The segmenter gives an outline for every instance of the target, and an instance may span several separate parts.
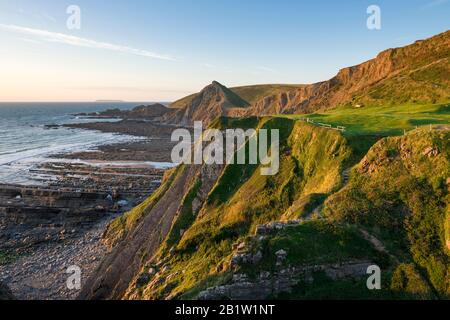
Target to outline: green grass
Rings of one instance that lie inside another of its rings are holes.
[[[169,281],[148,289],[141,294],[146,298],[165,298],[169,294],[181,294],[185,298],[194,298],[198,292],[208,287],[226,282],[229,277],[228,269],[233,243],[242,241],[252,234],[256,225],[282,219],[292,219],[309,212],[324,201],[326,217],[335,223],[314,222],[281,231],[264,242],[264,257],[259,266],[248,266],[248,274],[275,268],[274,253],[280,249],[288,249],[288,264],[295,265],[331,263],[353,259],[369,259],[378,264],[392,266],[392,262],[385,254],[381,254],[357,232],[360,224],[385,244],[388,251],[406,264],[413,264],[414,268],[389,269],[382,292],[368,292],[365,284],[346,279],[331,283],[318,275],[314,287],[304,284],[291,296],[302,298],[381,298],[426,297],[425,283],[445,298],[449,289],[446,283],[450,274],[448,258],[444,253],[445,237],[446,177],[450,176],[448,161],[450,149],[448,132],[442,131],[415,130],[402,137],[403,130],[413,130],[415,126],[450,124],[450,106],[445,104],[425,105],[409,105],[395,107],[367,107],[359,108],[343,107],[321,114],[307,115],[317,122],[346,126],[348,130],[344,133],[296,121],[305,115],[287,115],[272,117],[252,117],[235,119],[223,117],[216,119],[211,126],[219,129],[234,128],[280,128],[280,172],[274,176],[261,176],[257,165],[227,165],[217,180],[199,213],[192,212],[192,202],[200,186],[196,181],[180,197],[180,212],[164,245],[166,249],[173,248],[165,265],[169,267],[164,276],[171,276]],[[364,156],[375,169],[373,175],[361,174],[362,164],[357,165],[351,172],[349,184],[342,189],[342,172],[360,162]],[[430,145],[438,148],[441,153],[432,161],[422,153]],[[121,223],[128,224],[148,211],[141,208]],[[180,229],[187,231],[181,236]],[[390,135],[399,136],[385,139]]]
[[[211,242],[206,242],[199,244],[195,251],[188,253],[176,251],[171,257],[170,262],[170,269],[163,275],[176,274],[169,281],[165,281],[155,288],[149,288],[142,293],[145,299],[162,299],[167,293],[165,288],[170,287],[172,293],[179,293],[184,295],[183,298],[187,299],[194,298],[195,294],[203,290],[212,285],[220,284],[229,279],[230,273],[226,271],[222,268],[229,257],[230,259],[232,240],[225,240],[212,247]]]
[[[294,201],[290,208],[283,214],[282,220],[292,220],[307,216],[311,214],[316,208],[323,204],[324,200],[327,198],[327,194],[316,193],[312,193],[302,197]]]
[[[341,183],[340,173],[351,156],[351,150],[344,137],[335,131],[324,129],[287,119],[269,117],[253,122],[255,118],[225,121],[221,120],[215,123],[222,129],[229,125],[236,125],[236,121],[251,126],[268,129],[275,128],[280,130],[280,173],[274,176],[262,176],[257,165],[227,165],[209,194],[206,202],[192,224],[194,216],[189,208],[191,193],[188,189],[183,197],[180,215],[174,223],[174,235],[178,239],[180,224],[189,226],[180,240],[169,237],[170,245],[177,244],[170,261],[171,273],[180,272],[180,276],[174,277],[171,286],[173,285],[172,292],[184,292],[189,290],[218,272],[216,268],[228,263],[232,244],[248,236],[257,224],[279,220],[295,200],[311,194],[311,206],[322,201],[326,195],[337,189]],[[145,297],[163,297],[165,284],[153,292],[144,293]],[[163,246],[171,247],[167,242]]]
[[[303,85],[275,84],[269,84],[265,85],[257,85],[229,88],[234,92],[248,102],[252,104],[265,97],[281,93],[283,93],[300,88]]]
[[[448,191],[445,181],[450,175],[450,132],[419,130],[405,136],[386,138],[376,144],[368,153],[365,161],[357,165],[346,188],[328,198],[325,203],[325,212],[331,219],[365,225],[378,233],[379,238],[386,243],[400,261],[414,262],[426,276],[437,292],[443,297],[450,296],[450,260],[446,250],[445,225]],[[440,152],[430,157],[423,153],[428,148],[434,148]]]
[[[308,125],[303,123],[281,118],[268,118],[261,120],[261,128],[280,128],[280,172],[273,176],[262,176],[257,165],[228,165],[209,194],[204,210],[207,214],[196,220],[182,241],[186,246],[193,247],[207,239],[221,239],[238,235],[258,224],[280,219],[285,212],[293,205],[294,201],[310,194],[328,194],[337,189],[341,183],[341,172],[351,156],[351,150],[343,137],[337,132]]]
[[[345,136],[349,137],[356,136],[393,136],[403,134],[404,130],[411,130],[418,126],[433,124],[450,124],[450,104],[421,105],[409,104],[404,105],[384,107],[370,107],[356,108],[348,106],[336,108],[325,113],[320,113],[305,115],[284,115],[282,116],[295,119],[304,118],[309,118],[318,123],[323,123],[330,124],[334,126],[342,126],[346,127]]]
[[[170,256],[170,270],[167,275],[179,272],[178,276],[170,277],[171,292],[187,292],[222,270],[220,266],[228,264],[232,252],[231,244],[250,235],[257,224],[279,220],[295,200],[311,194],[311,207],[314,203],[323,201],[326,195],[337,189],[341,183],[340,171],[351,156],[351,150],[344,137],[337,132],[278,117],[255,118],[255,117],[240,119],[218,119],[214,125],[222,129],[228,126],[242,125],[253,127],[280,130],[280,173],[274,176],[262,176],[257,165],[229,165],[224,169],[199,213],[193,213],[191,209],[192,200],[197,191],[198,185],[194,184],[181,196],[180,213],[174,223],[171,232],[162,247],[168,249],[175,248]],[[167,287],[165,283],[153,291],[142,293],[147,298],[163,297]],[[187,230],[180,239],[180,229]],[[160,253],[168,251],[163,249]]]
[[[313,274],[314,283],[309,283],[301,282],[293,288],[292,292],[278,295],[275,299],[298,300],[387,300],[399,298],[389,289],[388,285],[390,280],[390,273],[382,272],[381,279],[382,286],[381,290],[368,290],[366,284],[366,278],[354,279],[347,279],[333,280],[329,278],[322,272],[317,272]]]
[[[195,285],[180,296],[181,301],[182,300],[187,300],[196,299],[196,298],[200,292],[208,288],[216,286],[226,282],[232,279],[232,273],[228,271],[228,272],[214,274],[209,276],[205,279],[200,281]]]
[[[428,284],[417,270],[414,264],[400,264],[397,268],[393,274],[391,281],[390,289],[399,296],[404,299],[427,299],[427,300],[435,298],[433,292]]]
[[[197,212],[193,212],[192,205],[193,201],[197,196],[197,194],[201,186],[201,180],[196,180],[192,187],[186,195],[183,200],[181,209],[179,215],[176,219],[176,222],[174,223],[166,241],[169,248],[174,245],[177,244],[182,235],[182,231],[188,229],[192,224],[195,220]]]
[[[411,264],[400,264],[394,272],[389,271],[381,273],[381,290],[368,290],[366,284],[366,278],[333,280],[329,278],[322,272],[317,272],[313,274],[313,283],[300,282],[290,293],[284,293],[272,298],[279,299],[302,300],[417,300],[427,300],[436,298],[427,284]]]
[[[379,264],[380,266],[388,264],[388,259],[376,251],[369,242],[362,238],[361,234],[356,228],[349,226],[333,224],[323,221],[313,221],[297,226],[290,227],[278,232],[261,243],[261,247],[264,257],[262,261],[256,266],[252,265],[244,269],[249,273],[254,273],[260,270],[272,271],[276,269],[275,265],[276,261],[275,252],[282,249],[287,252],[286,265],[297,266],[328,264],[342,262],[352,259],[367,259]]]

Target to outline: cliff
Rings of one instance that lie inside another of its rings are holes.
[[[449,151],[447,130],[426,131],[420,128],[404,137],[382,139],[360,157],[355,144],[335,130],[313,126],[300,121],[269,117],[263,118],[224,119],[213,124],[216,128],[237,127],[276,128],[280,130],[280,172],[274,176],[261,176],[258,165],[194,166],[180,166],[168,173],[161,188],[141,205],[110,225],[104,239],[111,247],[111,252],[84,288],[80,297],[86,299],[206,299],[229,298],[235,299],[272,298],[330,298],[337,294],[350,298],[417,298],[446,297],[448,293],[448,252],[445,248],[445,206],[448,202]],[[369,292],[365,286],[365,272],[372,263],[381,266],[387,284],[382,291]],[[376,172],[384,172],[378,179],[370,175]],[[381,232],[389,225],[389,234]]]
[[[308,85],[267,85],[240,87],[228,89],[215,81],[199,93],[184,98],[170,105],[174,110],[164,117],[164,121],[184,125],[190,125],[196,120],[202,120],[207,124],[219,116],[230,116],[234,117],[255,115],[294,114],[312,113],[318,111],[324,111],[345,105],[350,106],[392,106],[410,103],[419,104],[429,104],[450,101],[450,30],[446,32],[401,48],[389,49],[380,53],[376,58],[360,64],[340,70],[337,75],[330,80]]]

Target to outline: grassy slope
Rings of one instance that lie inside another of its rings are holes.
[[[334,127],[343,126],[347,129],[344,134],[354,150],[354,163],[358,162],[366,153],[372,145],[380,139],[387,136],[398,136],[422,126],[429,126],[450,125],[450,103],[445,104],[423,105],[408,104],[396,106],[384,107],[367,107],[361,108],[347,107],[342,107],[322,113],[318,113],[305,115],[284,115],[280,116],[292,119],[304,119],[308,118],[318,123],[330,124]]]
[[[294,266],[328,265],[353,260],[372,261],[385,270],[389,269],[391,262],[385,254],[380,253],[366,240],[362,236],[356,227],[351,225],[338,224],[320,220],[308,222],[298,226],[293,226],[266,237],[261,244],[260,250],[265,253],[262,261],[255,265],[244,265],[242,271],[250,275],[257,275],[262,271],[275,271],[280,268],[276,265],[276,259],[274,253],[281,249],[285,250],[289,253],[283,267]],[[369,291],[366,286],[365,279],[353,279],[349,278],[337,280],[330,280],[323,272],[312,272],[313,283],[301,281],[291,292],[272,297],[277,299],[379,299],[394,298],[389,289],[385,287],[380,291]],[[391,275],[387,273],[383,275],[383,283],[387,279]]]
[[[306,115],[291,115],[285,116],[292,119],[311,118],[316,122],[320,122],[337,126],[345,126],[347,130],[345,136],[351,136],[372,135],[389,136],[403,134],[404,130],[411,130],[418,126],[429,124],[450,124],[450,104],[421,105],[407,104],[387,107],[365,107],[361,108],[347,107],[342,107],[323,113],[318,113]]]
[[[450,131],[431,131],[420,129],[401,137],[383,139],[374,146],[353,172],[349,183],[344,189],[327,199],[325,211],[331,219],[363,225],[378,236],[396,256],[408,263],[412,263],[429,281],[437,293],[443,297],[450,297],[450,261],[444,229],[449,200],[446,181],[450,174]],[[427,155],[425,150],[436,150],[437,154]],[[414,287],[407,290],[413,291]]]
[[[327,98],[317,106],[319,110],[324,108],[328,109],[343,106],[353,106],[359,104],[369,107],[383,107],[390,106],[394,107],[411,104],[427,104],[448,103],[450,99],[450,31],[447,31],[422,41],[417,41],[409,46],[385,50],[374,59],[360,65],[345,69],[337,76],[343,81],[342,86],[338,85],[326,94],[332,97],[336,93],[338,98],[331,104],[327,105]],[[379,80],[373,82],[374,78]]]
[[[229,88],[234,92],[248,102],[252,104],[267,96],[276,95],[276,94],[285,92],[297,89],[303,85],[273,84],[268,84],[266,85],[257,85]]]
[[[355,100],[371,105],[383,106],[384,105],[400,105],[405,103],[424,102],[433,103],[449,101],[450,97],[450,31],[445,32],[423,41],[418,41],[411,45],[404,47],[391,50],[391,58],[393,63],[397,68],[398,74],[379,83],[367,89],[355,96]]]
[[[250,106],[250,104],[243,98],[238,94],[232,90],[216,82],[221,88],[229,104],[229,105],[225,107],[230,108],[244,108]]]
[[[341,184],[341,173],[351,156],[351,150],[345,140],[338,132],[311,126],[303,123],[281,118],[267,118],[261,120],[257,127],[280,128],[281,172],[273,177],[261,176],[257,166],[228,165],[209,196],[206,203],[178,243],[174,243],[174,236],[167,239],[176,249],[170,255],[166,250],[160,251],[161,257],[169,257],[167,275],[176,274],[161,286],[141,291],[142,297],[149,298],[160,298],[168,295],[168,287],[171,294],[200,289],[198,284],[214,282],[218,278],[227,277],[222,273],[229,263],[232,243],[251,234],[257,224],[279,220],[296,199],[312,194],[329,194],[338,189]],[[302,211],[295,211],[294,216],[302,216]],[[190,199],[189,190],[183,201]],[[178,229],[177,225],[185,222],[176,222],[173,228]],[[169,248],[166,243],[163,247]]]
[[[344,169],[344,164],[350,157],[351,151],[340,135],[332,131],[312,127],[300,122],[295,122],[278,119],[271,119],[264,122],[263,128],[280,128],[281,146],[280,173],[274,176],[261,176],[258,166],[229,165],[224,171],[216,186],[209,195],[206,206],[201,210],[205,213],[202,219],[198,219],[180,242],[180,246],[196,245],[204,239],[227,237],[234,234],[239,235],[242,230],[252,230],[256,224],[277,220],[290,206],[294,201],[300,197],[316,193],[328,194],[337,189],[341,182],[340,172]]]
[[[445,295],[445,259],[439,251],[431,257],[425,253],[410,253],[426,245],[427,233],[444,235],[444,222],[442,210],[442,193],[435,199],[419,192],[417,196],[427,203],[414,209],[423,212],[415,222],[426,221],[424,229],[417,234],[404,232],[401,224],[392,215],[398,207],[383,212],[387,222],[378,226],[356,220],[349,220],[340,216],[358,210],[355,214],[373,210],[376,206],[364,207],[364,196],[344,193],[356,189],[353,175],[349,186],[337,193],[342,183],[341,171],[358,163],[372,145],[385,135],[402,133],[402,128],[412,129],[416,124],[449,123],[449,105],[409,106],[394,108],[362,109],[342,108],[323,114],[309,116],[315,120],[338,125],[346,125],[348,129],[345,134],[297,121],[298,116],[283,116],[272,118],[260,118],[254,117],[237,119],[221,117],[211,125],[217,128],[235,127],[246,128],[256,127],[277,128],[281,129],[280,162],[280,173],[273,177],[260,176],[257,166],[228,165],[211,192],[206,203],[197,215],[192,212],[192,201],[200,185],[199,181],[195,182],[183,197],[182,213],[173,226],[172,231],[161,248],[160,257],[167,257],[165,264],[168,268],[164,276],[170,276],[170,280],[150,289],[145,287],[132,289],[133,297],[160,298],[180,294],[188,298],[193,297],[202,289],[226,282],[229,278],[228,266],[232,253],[232,243],[251,235],[257,224],[284,219],[293,219],[310,212],[328,197],[326,210],[333,219],[358,225],[362,224],[384,241],[389,251],[399,257],[403,264],[383,275],[392,288],[368,297],[373,298],[431,297],[437,292]],[[333,287],[342,292],[342,297],[363,297],[367,294],[365,287],[348,280],[339,281],[332,284],[318,274],[317,286],[311,287],[305,284],[290,297],[303,298],[334,297],[328,288]],[[158,195],[169,187],[172,173],[158,193],[125,217],[112,224],[108,232],[114,236],[128,229],[157,199]],[[318,252],[317,259],[332,258],[336,250],[357,258],[359,248],[367,247],[368,242],[355,235],[353,229],[343,226],[336,226],[342,239],[336,238],[338,242],[345,243],[348,236],[355,237],[355,247],[350,246],[334,250],[332,246],[325,256]],[[403,188],[414,195],[417,190],[430,190],[425,182],[416,186],[415,181],[408,178],[408,172],[401,171],[396,175],[380,178],[378,183],[396,188]],[[315,228],[305,227],[296,230],[284,240],[283,235],[278,235],[273,241],[281,241],[295,252],[298,248],[292,239],[304,239]],[[424,179],[421,172],[434,172],[443,169],[442,165],[431,165],[419,157],[412,160],[421,164],[416,172],[420,179]],[[318,232],[316,236],[317,246],[322,242],[326,243],[331,235]],[[383,207],[385,198],[389,200],[389,195],[371,190],[370,194],[375,193]],[[424,141],[429,142],[425,130],[418,130],[406,136],[425,135]],[[417,238],[419,245],[409,246],[408,236]],[[315,253],[306,246],[305,253],[299,253],[300,257]],[[440,178],[433,180],[432,185],[442,185],[442,172]],[[394,233],[383,227],[389,225],[399,229]],[[369,181],[361,180],[361,186],[374,186]],[[395,154],[395,148],[388,147],[386,152]],[[448,152],[450,147],[446,144],[440,147]],[[374,156],[380,152],[371,150],[368,154]],[[442,137],[434,139],[442,144]],[[429,282],[435,288],[431,293]],[[169,254],[169,248],[177,248]],[[301,258],[297,263],[306,263]],[[187,231],[181,236],[180,230]]]

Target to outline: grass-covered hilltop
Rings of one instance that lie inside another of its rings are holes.
[[[262,85],[228,88],[215,81],[200,92],[176,101],[171,106],[173,111],[163,116],[165,122],[189,125],[197,119],[209,123],[219,116],[227,116],[236,117],[253,115],[300,114],[329,111],[338,107],[354,108],[387,107],[430,105],[448,102],[450,89],[450,30],[428,39],[419,41],[405,47],[385,50],[372,60],[340,70],[336,76],[329,80],[307,85]]]
[[[103,236],[111,251],[82,289],[81,298],[92,299],[450,299],[450,31],[430,38],[405,47],[387,50],[371,61],[343,70],[333,79],[313,85],[268,85],[228,88],[216,82],[195,94],[174,103],[160,121],[188,125],[195,120],[204,120],[212,127],[219,129],[233,128],[280,129],[280,171],[274,176],[261,176],[260,165],[181,165],[168,171],[160,188],[140,205],[111,223]],[[377,264],[381,270],[381,290],[367,290],[367,267]]]

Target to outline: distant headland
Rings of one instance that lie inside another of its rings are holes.
[[[108,103],[120,103],[125,102],[127,101],[121,100],[95,100],[95,102]]]

